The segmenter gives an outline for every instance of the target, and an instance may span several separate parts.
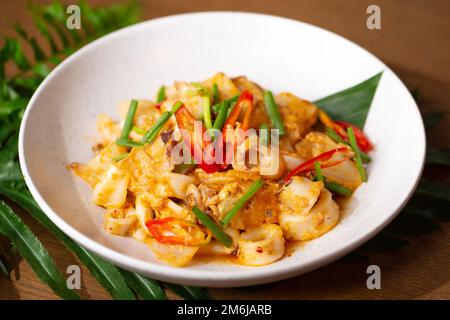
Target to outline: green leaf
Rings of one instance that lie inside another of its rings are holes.
[[[13,86],[20,90],[20,89],[24,89],[28,91],[27,96],[31,96],[33,92],[37,89],[39,85],[42,81],[42,77],[29,77],[19,76],[11,80]]]
[[[44,60],[46,56],[45,55],[44,51],[40,46],[34,37],[30,37],[23,27],[19,23],[15,23],[13,27],[18,34],[23,39],[31,46],[35,60],[39,62],[40,61]]]
[[[98,34],[104,34],[120,28],[134,23],[138,21],[139,11],[138,1],[133,0],[120,4],[115,4],[105,7],[92,8],[86,1],[82,0],[79,4],[83,17],[83,26],[87,34],[87,35]]]
[[[396,236],[414,236],[422,234],[426,234],[434,232],[440,229],[439,224],[435,223],[432,218],[410,212],[406,210],[399,215],[385,230]]]
[[[26,105],[27,105],[29,100],[27,99],[21,98],[17,98],[19,99],[4,101],[0,101],[0,118],[5,118],[17,111],[25,109]]]
[[[10,182],[21,181],[23,178],[21,170],[19,164],[16,160],[9,160],[2,164],[0,168],[0,182]]]
[[[37,75],[43,78],[44,78],[50,73],[50,69],[48,67],[45,63],[38,63],[33,66],[32,71]]]
[[[15,160],[18,154],[18,133],[15,133],[10,136],[5,144],[0,150],[0,167],[1,167],[10,161]]]
[[[50,47],[51,51],[52,54],[56,54],[59,50],[57,45],[50,32],[46,22],[45,21],[42,17],[38,6],[31,4],[29,8],[30,11],[35,25],[38,30],[41,34],[47,41]]]
[[[313,102],[319,107],[325,111],[335,120],[340,120],[352,123],[360,128],[363,128],[374,96],[379,82],[382,75],[382,71],[374,76],[357,85],[339,92]]]
[[[2,147],[5,140],[9,137],[12,132],[16,130],[11,124],[12,123],[7,122],[3,122],[0,118],[0,147]]]
[[[65,23],[66,17],[64,8],[62,4],[56,1],[51,4],[47,6],[43,6],[40,10],[42,18],[49,24],[58,35],[59,38],[64,49],[70,45],[67,35],[65,31],[66,28]]]
[[[7,269],[5,265],[0,258],[0,270],[4,275],[8,276],[8,274],[9,274]]]
[[[450,149],[448,148],[442,148],[428,147],[427,149],[426,160],[425,159],[426,164],[449,166],[450,166]]]
[[[430,112],[422,115],[424,123],[426,129],[430,129],[442,120],[446,114],[445,112]]]
[[[18,251],[30,265],[39,278],[51,288],[56,294],[65,299],[80,299],[80,296],[74,291],[68,289],[65,279],[56,267],[55,263],[41,243],[31,231],[9,207],[2,201],[0,201],[0,233],[8,237]]]
[[[361,253],[357,250],[348,254],[342,258],[342,260],[352,262],[362,261],[366,261],[370,259],[370,257]]]
[[[75,253],[78,258],[90,271],[96,279],[111,295],[114,299],[123,300],[133,300],[134,296],[119,271],[115,266],[86,250],[68,237],[59,229],[53,223],[39,207],[28,190],[11,187],[12,184],[0,183],[0,193],[19,205],[24,209],[28,211],[32,216],[49,230],[71,250]]]
[[[18,40],[9,38],[7,38],[0,52],[0,63],[5,64],[8,60],[12,60],[20,70],[26,70],[30,67],[30,63],[22,51],[22,48]]]
[[[358,251],[370,253],[379,252],[390,252],[395,251],[409,244],[409,241],[390,234],[384,231],[382,231],[373,238],[363,245]]]
[[[167,298],[166,294],[157,281],[150,279],[144,277],[138,274],[119,268],[120,272],[127,282],[132,289],[138,294],[141,299],[146,300],[166,300]]]
[[[164,283],[164,285],[170,289],[179,296],[187,300],[209,300],[211,299],[206,290],[202,288],[198,287],[182,285],[180,285],[169,283]]]
[[[435,220],[450,221],[450,202],[436,198],[424,195],[418,194],[414,194],[414,195],[405,207],[403,211],[407,214],[411,214],[423,216],[429,218],[431,218]]]

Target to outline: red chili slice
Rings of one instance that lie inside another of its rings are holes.
[[[350,123],[343,121],[335,121],[335,123],[345,129],[344,131],[346,131],[348,127],[354,128],[353,129],[358,146],[359,147],[361,151],[366,152],[366,153],[372,150],[373,150],[373,145],[369,139],[363,132],[363,131],[356,126]],[[347,134],[346,137],[344,138],[347,138]]]
[[[349,159],[348,157],[344,157],[341,159],[326,163],[325,161],[330,160],[336,153],[341,152],[349,152],[349,149],[346,147],[340,147],[325,152],[301,164],[290,172],[284,179],[284,184],[288,184],[292,179],[292,177],[300,173],[314,170],[314,164],[317,160],[321,165],[321,168],[325,168],[333,166],[341,163]]]
[[[201,135],[195,136],[194,124],[195,118],[183,104],[175,114],[178,126],[182,131],[183,140],[199,167],[207,173],[213,173],[219,171],[221,167],[221,164],[213,163],[206,163],[204,157],[204,145],[209,141],[203,141],[203,138],[205,130],[204,126],[202,124]]]
[[[250,91],[244,90],[240,95],[232,111],[226,121],[222,130],[222,134],[224,141],[224,145],[222,149],[226,151],[224,164],[222,165],[222,169],[225,169],[231,162],[232,157],[236,150],[237,146],[241,144],[243,140],[242,136],[237,137],[233,137],[229,136],[231,130],[234,134],[235,127],[235,123],[239,117],[245,103],[247,106],[242,123],[240,127],[243,131],[247,130],[249,126],[252,113],[254,109],[253,95]],[[232,148],[227,148],[227,144],[233,143]]]

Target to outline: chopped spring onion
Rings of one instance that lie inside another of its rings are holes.
[[[349,144],[343,140],[337,133],[336,131],[331,128],[327,127],[326,130],[327,134],[330,138],[336,142],[344,144]]]
[[[228,211],[224,217],[221,222],[224,227],[228,225],[231,220],[236,214],[253,195],[263,186],[264,182],[262,179],[258,179],[253,183],[245,193],[235,204],[233,208],[229,211]]]
[[[265,91],[264,94],[264,100],[267,112],[272,123],[272,127],[279,130],[279,132],[280,136],[284,135],[286,132],[282,119],[277,106],[274,99],[273,95],[271,91]]]
[[[323,181],[324,185],[325,188],[334,193],[337,194],[344,196],[349,196],[352,194],[352,190],[347,188],[344,186],[336,182],[331,181],[331,182],[327,181],[325,177],[323,175],[321,168],[320,163],[316,161],[314,164],[316,175],[314,180],[319,181]]]
[[[142,135],[146,133],[146,131],[144,129],[134,126],[132,127],[132,131],[133,131],[137,133]]]
[[[367,176],[362,162],[361,155],[359,148],[357,144],[353,129],[352,127],[348,127],[347,130],[350,145],[355,154],[355,159],[356,165],[362,181],[365,182],[367,181]]]
[[[135,147],[139,147],[143,145],[142,144],[141,142],[137,142],[129,139],[126,139],[120,138],[116,140],[116,144],[122,146],[131,148]]]
[[[315,161],[314,164],[316,175],[317,180],[320,181],[324,181],[324,178],[322,172],[320,163],[317,161]]]
[[[163,102],[166,98],[165,90],[165,86],[161,86],[158,91],[157,96],[157,100],[156,98],[157,103],[159,103]]]
[[[203,121],[204,119],[206,129],[208,129],[208,130],[212,128],[211,109],[210,100],[210,96],[208,95],[204,95],[203,98]]]
[[[222,130],[222,129],[227,117],[227,113],[229,106],[229,102],[225,100],[220,103],[220,107],[217,114],[216,118],[214,122],[213,128],[218,130]]]
[[[264,146],[268,146],[270,142],[270,140],[269,127],[265,124],[261,124],[259,128],[260,134],[260,140],[262,145]]]
[[[114,161],[117,162],[124,159],[128,156],[128,153],[125,153],[121,154],[113,158]]]
[[[236,95],[230,98],[226,100],[231,103],[236,102],[237,102],[237,99],[238,101],[240,95]]]
[[[192,95],[198,95],[203,96],[210,95],[209,90],[202,84],[198,82],[193,82],[192,85],[197,89],[193,91],[192,90]]]
[[[230,247],[232,245],[232,241],[231,237],[224,232],[222,228],[223,227],[218,226],[212,219],[208,217],[209,216],[196,206],[195,205],[192,209],[193,212],[197,218],[206,228],[210,230],[217,240],[223,243],[226,247]]]
[[[218,87],[216,83],[213,83],[212,88],[212,96],[214,100],[215,103],[218,103],[219,99],[219,92]]]
[[[165,111],[157,121],[152,128],[147,131],[141,141],[141,144],[150,143],[154,141],[159,133],[170,118],[183,104],[181,101],[177,101],[174,105],[170,111]]]
[[[336,142],[348,145],[350,144],[348,143],[341,138],[337,133],[336,131],[331,128],[327,127],[326,130],[328,136]],[[371,161],[371,157],[364,152],[360,150],[361,158],[364,163],[370,163]]]
[[[352,190],[347,188],[344,186],[336,182],[330,181],[325,181],[325,188],[334,193],[337,194],[344,196],[349,196],[352,194]]]
[[[232,106],[233,103],[237,102],[239,95],[237,95],[227,99],[226,99],[221,102],[225,102],[229,105],[227,106]],[[221,105],[221,103],[216,103],[212,108],[213,112],[216,114],[220,111]]]
[[[128,110],[124,124],[122,130],[120,138],[124,139],[128,139],[128,137],[130,133],[133,126],[133,119],[137,109],[137,104],[139,103],[135,100],[131,100],[129,109]]]

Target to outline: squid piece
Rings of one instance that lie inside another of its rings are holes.
[[[287,135],[291,143],[294,144],[302,139],[311,128],[317,120],[318,114],[318,108],[313,104],[306,100],[301,99],[290,93],[284,92],[275,97],[277,103],[287,131]]]
[[[119,156],[127,152],[127,148],[119,146],[115,143],[111,143],[105,147],[94,156],[89,162],[87,166],[94,171],[99,176],[106,172],[114,163],[114,158]]]
[[[283,230],[284,236],[287,240],[301,241],[310,240],[319,237],[333,228],[339,220],[340,216],[339,207],[334,200],[333,202],[331,193],[325,189],[323,189],[316,205],[306,214],[300,214],[292,212],[282,212],[279,217],[280,226]]]
[[[171,265],[176,267],[180,267],[184,266],[190,262],[196,253],[199,249],[199,247],[179,245],[177,244],[164,244],[150,238],[148,238],[146,242],[158,260],[161,260]]]
[[[133,120],[133,125],[145,131],[151,129],[155,123],[161,116],[161,111],[156,106],[153,102],[146,100],[138,100],[137,108]],[[118,112],[123,124],[129,109],[131,100],[127,100],[120,103],[118,107]],[[132,131],[130,135],[132,139],[139,140],[142,138],[142,135]]]
[[[201,119],[203,112],[203,98],[198,92],[198,87],[193,84],[189,82],[184,82],[176,81],[173,86],[166,88],[166,99],[161,105],[161,111],[169,111],[172,107],[178,100],[182,100],[185,106],[192,115],[197,119]],[[176,123],[175,119],[172,119],[168,122],[174,124]]]
[[[353,160],[347,160],[340,164],[335,166],[323,169],[322,172],[327,181],[333,181],[338,183],[351,190],[357,189],[362,182],[362,181],[357,169],[356,164]]]
[[[252,266],[260,266],[272,263],[280,259],[284,255],[285,247],[282,228],[275,224],[264,224],[259,227],[251,228],[241,234],[238,244],[239,245],[238,252],[238,258],[241,264]]]
[[[238,243],[240,235],[239,231],[230,227],[228,227],[223,230],[227,234],[233,239],[233,243],[230,247],[226,247],[223,243],[214,239],[204,246],[200,247],[198,254],[224,255],[228,255],[233,253],[238,247]]]
[[[127,210],[117,209],[109,209],[106,211],[104,223],[105,229],[109,232],[116,235],[125,236],[133,229],[138,220],[132,208],[128,208]]]
[[[129,178],[126,172],[120,169],[116,166],[112,165],[100,180],[95,186],[93,192],[93,199],[96,204],[104,207],[113,208],[119,208],[124,205],[126,200],[128,181],[129,183]]]
[[[156,214],[156,217],[159,219],[170,217],[187,220],[187,221],[194,222],[196,221],[195,215],[189,210],[183,206],[182,206],[167,198],[152,197],[151,201],[151,205]]]
[[[194,183],[194,178],[190,176],[171,172],[166,172],[159,175],[158,183],[156,187],[156,191],[155,192],[158,197],[174,197],[180,199],[186,199],[188,186]]]
[[[191,184],[187,187],[186,192],[186,202],[188,206],[192,208],[192,207],[196,206],[202,209],[203,211],[204,207],[204,206],[202,202],[202,196],[199,190],[194,184]]]
[[[219,92],[220,96],[220,100],[222,100],[227,99],[239,94],[240,92],[234,82],[223,73],[219,72],[209,79],[203,82],[203,85],[211,91],[214,83],[217,85]]]
[[[291,211],[297,214],[302,215],[308,213],[317,201],[323,187],[323,183],[321,181],[313,182],[312,180],[298,176],[294,176],[290,184],[284,187],[279,196],[279,200],[281,204]]]
[[[278,179],[284,174],[286,170],[286,166],[284,158],[281,153],[279,149],[273,146],[269,147],[260,146],[259,159],[259,171],[260,175],[264,176],[271,179]]]
[[[248,78],[244,76],[240,76],[238,77],[232,78],[232,81],[241,92],[247,90],[251,92],[253,96],[256,101],[263,101],[263,95],[264,91],[263,90],[260,86],[253,82],[249,80],[248,79]]]
[[[294,169],[300,165],[304,162],[308,160],[309,159],[305,159],[299,156],[295,153],[286,151],[281,151],[281,154],[285,163],[286,167],[287,170],[290,171]]]
[[[135,207],[135,213],[139,223],[139,226],[149,235],[150,235],[150,231],[149,233],[147,226],[146,228],[146,222],[155,218],[155,213],[152,207],[151,206],[151,200],[153,196],[150,193],[146,192],[136,196]]]
[[[99,132],[100,136],[100,140],[103,145],[107,145],[113,143],[119,137],[121,133],[121,129],[119,124],[111,119],[108,115],[104,114],[100,114],[97,118],[96,125],[97,131]]]
[[[327,180],[336,182],[354,191],[362,182],[355,163],[353,160],[348,160],[336,165],[322,170],[323,174]],[[330,150],[343,145],[336,143],[324,133],[316,132],[311,132],[299,143],[295,147],[300,157],[309,159]]]
[[[81,163],[73,162],[75,163],[71,163],[69,167],[72,172],[76,175],[82,179],[92,187],[93,187],[98,183],[100,179],[96,172],[86,165]]]

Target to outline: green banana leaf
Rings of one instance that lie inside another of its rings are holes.
[[[382,75],[382,72],[377,74],[359,84],[339,92],[320,99],[314,102],[319,107],[328,113],[332,119],[350,122],[360,128],[363,128],[375,93]]]

